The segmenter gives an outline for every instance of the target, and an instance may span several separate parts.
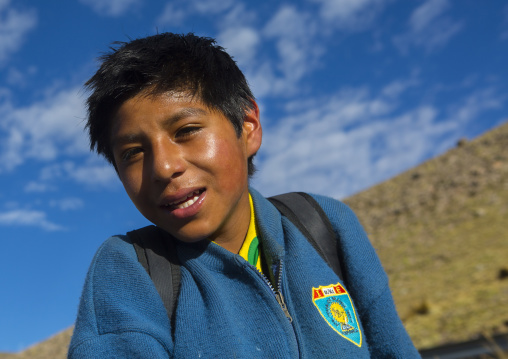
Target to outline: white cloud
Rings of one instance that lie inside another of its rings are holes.
[[[230,9],[235,4],[233,0],[189,0],[185,1],[172,1],[167,3],[156,21],[156,25],[170,25],[175,26],[180,25],[189,17],[195,16],[196,14],[209,16],[223,13]],[[85,0],[88,1],[92,0]]]
[[[328,26],[332,26],[343,30],[354,31],[362,30],[372,25],[373,21],[388,1],[386,0],[312,0],[312,1],[320,4],[320,17],[326,21]]]
[[[216,14],[221,13],[227,10],[233,6],[235,0],[190,0],[189,2],[194,10],[202,14]]]
[[[160,16],[156,19],[155,23],[160,26],[160,25],[164,25],[177,26],[182,24],[188,14],[188,12],[181,7],[177,5],[173,2],[168,2],[165,6]]]
[[[216,22],[219,28],[223,29],[227,28],[236,27],[246,27],[253,26],[259,18],[258,19],[259,14],[254,10],[249,10],[244,3],[238,1],[233,3],[234,5],[229,8],[226,8],[226,11],[218,17]]]
[[[0,87],[0,111],[2,107],[2,102],[6,102],[7,101],[11,98],[12,94],[12,91],[8,88],[6,88]]]
[[[7,83],[12,86],[19,87],[24,87],[27,85],[27,81],[29,77],[33,75],[37,72],[37,68],[33,66],[31,66],[25,70],[21,71],[15,68],[9,68],[7,74]]]
[[[341,197],[363,185],[371,178],[373,156],[370,143],[376,132],[380,132],[383,116],[392,105],[384,99],[372,98],[364,88],[343,91],[331,97],[317,101],[296,102],[287,107],[291,114],[279,121],[276,128],[269,128],[265,133],[262,149],[260,153],[260,171],[254,182],[268,195],[285,191],[300,190],[321,193],[336,197]]]
[[[120,184],[118,177],[113,167],[104,160],[92,157],[89,160],[82,164],[77,165],[75,162],[67,161],[51,164],[43,168],[40,172],[39,181],[43,184],[50,184],[55,181],[60,180],[71,180],[92,188],[103,187],[109,188],[117,186]]]
[[[248,27],[231,27],[220,33],[217,38],[219,44],[236,60],[239,65],[252,66],[252,64],[255,60],[258,47],[260,41],[260,37],[258,32],[252,28]]]
[[[73,162],[69,161],[63,161],[65,162],[53,163],[42,168],[40,172],[40,181],[47,182],[52,181],[57,179],[68,178],[68,173],[72,171],[75,166]]]
[[[58,225],[47,220],[46,213],[41,211],[31,210],[18,209],[5,212],[0,212],[0,225],[7,226],[33,226],[42,228],[42,229],[50,231],[63,230],[64,228]]]
[[[69,171],[68,174],[70,177],[79,183],[89,186],[94,187],[98,186],[109,187],[113,187],[119,184],[120,182],[116,173],[112,166],[108,164],[92,164],[88,165],[76,167]]]
[[[91,7],[95,12],[101,15],[116,17],[124,14],[131,9],[136,6],[142,1],[138,0],[80,0],[80,2],[86,5]]]
[[[267,77],[270,84],[270,89],[271,94],[280,95],[282,94],[287,95],[295,93],[298,81],[315,68],[324,50],[318,41],[314,41],[318,26],[317,22],[312,17],[310,13],[299,11],[295,6],[285,5],[280,8],[262,29],[263,36],[269,40],[275,40],[278,57],[275,61],[263,64],[259,69],[263,71],[252,72],[252,78],[256,79],[263,76]],[[274,67],[274,63],[278,64]]]
[[[285,5],[280,8],[269,21],[264,28],[264,33],[270,37],[282,37],[294,39],[311,35],[308,31],[312,32],[314,31],[313,27],[308,26],[311,19],[310,15],[304,12],[298,10],[295,6],[289,5]]]
[[[42,183],[39,181],[31,181],[24,187],[24,191],[27,193],[41,193],[55,190],[56,188],[46,183]]]
[[[252,91],[255,96],[259,99],[268,95],[271,94],[281,93],[283,89],[288,87],[281,78],[276,78],[276,75],[274,73],[273,64],[268,61],[258,61],[257,67],[253,69],[248,69],[244,72],[246,76]]]
[[[393,40],[395,44],[401,52],[406,52],[410,46],[414,46],[423,47],[427,52],[431,52],[445,45],[455,35],[461,30],[462,24],[443,15],[450,6],[449,0],[428,0],[413,11],[408,22],[408,31],[401,35],[395,36]]]
[[[503,12],[504,18],[503,22],[501,26],[502,26],[500,35],[500,39],[503,40],[508,40],[508,6],[507,4],[504,8]]]
[[[82,208],[84,204],[82,200],[78,198],[70,197],[69,198],[65,198],[58,200],[51,200],[49,204],[50,204],[51,207],[56,207],[63,211],[76,210]]]
[[[287,107],[288,114],[275,125],[265,128],[263,143],[257,162],[259,170],[252,183],[266,195],[290,191],[306,191],[342,198],[389,178],[419,163],[423,160],[441,153],[455,144],[458,138],[463,137],[466,129],[485,114],[488,110],[497,108],[507,99],[492,89],[476,91],[451,104],[443,111],[431,104],[420,104],[410,108],[403,108],[402,97],[393,97],[393,91],[387,91],[388,85],[373,95],[365,88],[350,89],[321,100],[295,102]],[[412,81],[400,79],[399,84]]]
[[[11,1],[7,0],[4,0],[0,2],[0,64],[6,60],[10,55],[18,50],[22,44],[27,33],[34,28],[37,22],[37,16],[34,10],[19,11],[9,6]]]
[[[28,159],[35,159],[41,161],[48,161],[56,159],[60,155],[72,156],[72,155],[88,153],[88,142],[85,132],[83,131],[85,112],[82,100],[78,94],[79,89],[72,89],[53,94],[44,100],[22,108],[15,108],[7,101],[0,105],[0,116],[2,120],[0,124],[1,131],[0,136],[0,170],[11,170],[23,163]]]
[[[416,9],[415,9],[410,18],[409,23],[412,30],[416,32],[420,32],[424,30],[444,12],[449,6],[448,0],[429,0],[426,2]]]
[[[480,89],[475,91],[457,103],[451,106],[448,110],[448,116],[456,120],[458,126],[459,126],[478,117],[481,113],[488,110],[501,108],[507,97],[502,95],[497,94],[494,88],[488,88],[484,89]]]
[[[395,80],[390,83],[383,88],[381,92],[385,96],[389,98],[397,98],[406,90],[411,87],[417,86],[421,82],[414,76],[409,79],[399,80]]]

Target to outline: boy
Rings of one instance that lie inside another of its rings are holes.
[[[166,33],[124,43],[103,58],[101,67],[86,84],[92,92],[88,100],[88,127],[92,148],[103,154],[115,168],[129,196],[140,212],[167,235],[164,240],[172,243],[179,263],[181,275],[176,306],[170,319],[152,280],[138,260],[131,236],[115,236],[107,240],[97,252],[87,277],[69,353],[70,358],[390,358],[419,358],[395,311],[386,276],[372,247],[353,213],[343,203],[321,196],[313,196],[324,210],[340,240],[345,284],[318,254],[302,233],[269,202],[247,184],[254,170],[252,159],[261,145],[262,133],[258,107],[243,75],[229,55],[210,38]]]

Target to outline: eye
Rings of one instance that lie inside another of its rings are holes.
[[[138,147],[136,147],[128,149],[122,153],[121,157],[122,161],[126,162],[130,161],[133,157],[142,152],[142,149]]]
[[[181,128],[177,131],[175,136],[178,138],[184,138],[189,137],[194,134],[198,132],[203,128],[197,125],[188,125],[186,126]]]

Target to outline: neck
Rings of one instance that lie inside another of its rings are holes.
[[[250,210],[249,195],[248,192],[243,196],[242,196],[237,204],[236,215],[228,221],[228,230],[219,235],[211,240],[225,249],[233,253],[238,254],[247,234],[250,222],[251,215]]]

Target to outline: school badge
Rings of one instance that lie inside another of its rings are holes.
[[[360,347],[362,343],[362,336],[360,328],[352,301],[348,293],[340,283],[334,285],[322,286],[318,288],[312,288],[313,294],[313,302],[321,315],[330,326],[333,329],[340,335],[351,342]]]

